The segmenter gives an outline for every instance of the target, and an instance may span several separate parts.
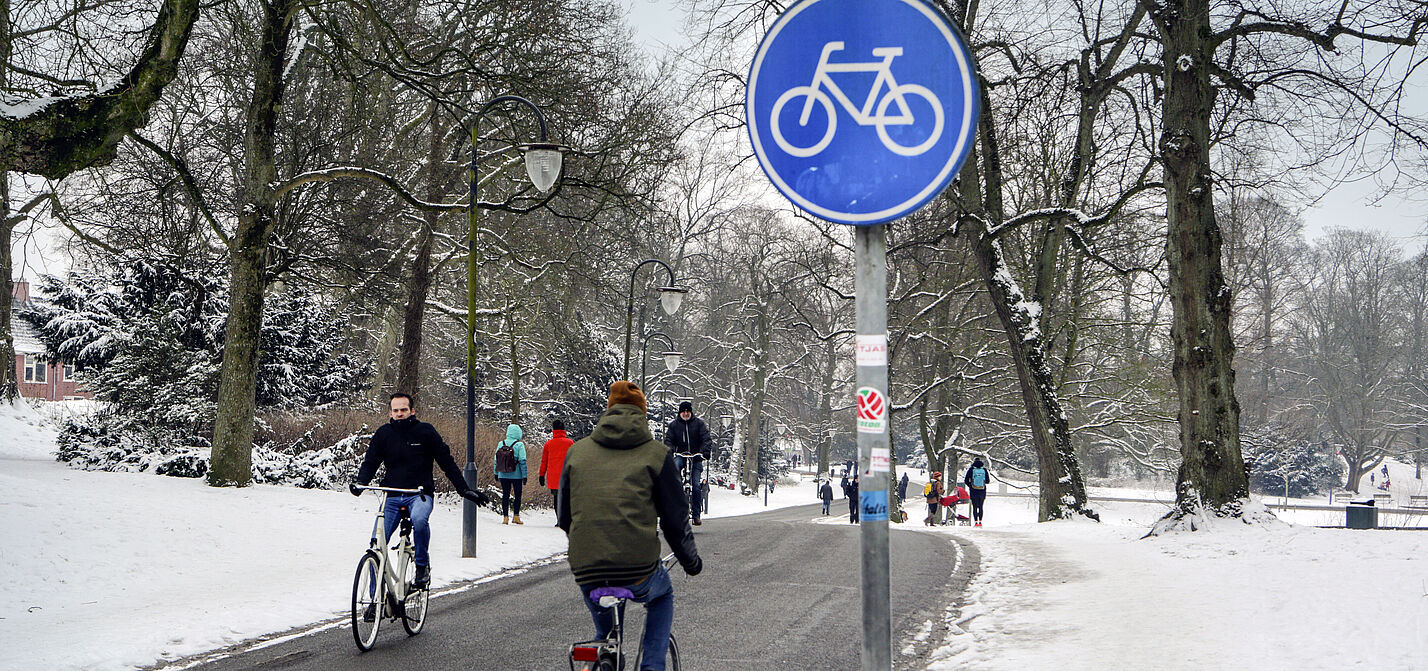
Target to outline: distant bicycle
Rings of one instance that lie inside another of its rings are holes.
[[[695,500],[695,485],[692,481],[694,460],[702,457],[697,453],[674,453],[674,456],[680,458],[683,465],[681,469],[681,480],[683,484],[683,492],[686,501],[692,511]],[[708,501],[709,487],[707,479],[708,475],[706,470],[705,481],[698,484],[698,493],[701,512],[708,512]]]
[[[575,643],[571,646],[569,658],[571,671],[625,671],[625,656],[622,651],[625,643],[625,623],[624,612],[626,602],[634,598],[634,594],[628,589],[623,587],[602,587],[591,591],[590,598],[601,606],[614,609],[614,626],[606,638]],[[671,630],[666,658],[666,670],[671,671],[680,671],[681,667],[676,637]],[[666,571],[672,570],[677,561],[672,553],[662,558],[661,563]],[[641,659],[640,638],[633,641],[636,652],[632,669],[639,669]]]
[[[891,66],[893,59],[903,54],[903,47],[881,47],[872,49],[872,55],[883,60],[870,62],[829,63],[830,55],[845,48],[845,42],[837,41],[824,44],[819,62],[809,85],[790,88],[777,99],[771,111],[770,131],[777,145],[789,155],[802,158],[814,156],[830,145],[836,133],[838,115],[833,103],[835,98],[859,126],[874,126],[883,145],[894,153],[907,157],[922,155],[941,138],[945,117],[941,102],[927,87],[914,84],[899,84],[892,75]],[[804,98],[798,120],[799,127],[807,127],[816,101],[821,106],[827,119],[826,130],[818,142],[806,147],[796,146],[787,140],[779,123],[781,113],[785,105],[799,98]],[[914,145],[900,144],[889,135],[887,127],[911,125],[917,122],[907,100],[909,96],[921,97],[930,106],[933,116],[933,127],[926,140]],[[862,106],[856,106],[834,81],[829,73],[873,72],[877,75]],[[888,107],[896,105],[896,114],[888,115]]]
[[[429,584],[418,588],[412,584],[416,569],[410,510],[405,507],[398,508],[400,517],[395,535],[396,545],[388,547],[394,539],[385,537],[384,507],[387,494],[427,496],[423,488],[403,489],[357,485],[357,489],[384,492],[379,503],[369,548],[359,561],[354,580],[351,617],[354,639],[358,648],[364,652],[373,648],[382,619],[400,620],[407,633],[413,636],[421,632],[427,615],[430,593]]]

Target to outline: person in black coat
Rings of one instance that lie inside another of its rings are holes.
[[[859,489],[859,482],[856,474],[850,479],[845,475],[841,483],[844,494],[848,501],[850,518],[850,523],[858,523]]]
[[[676,468],[683,474],[686,458],[693,460],[689,470],[691,481],[691,520],[694,525],[700,525],[702,502],[702,477],[705,461],[712,457],[712,440],[711,435],[704,421],[694,416],[691,401],[682,401],[679,407],[679,416],[668,425],[663,442],[674,454]]]
[[[906,492],[909,482],[909,477],[907,473],[904,472],[898,484],[897,492],[899,501],[904,501],[906,498]]]
[[[355,479],[348,489],[356,497],[363,492],[358,486],[366,486],[375,475],[379,466],[385,464],[386,471],[380,486],[401,489],[425,489],[422,496],[388,494],[384,510],[385,534],[389,538],[400,520],[399,508],[406,507],[412,522],[416,569],[415,584],[426,585],[430,576],[429,543],[431,535],[429,520],[433,507],[434,485],[433,464],[438,465],[461,496],[484,506],[489,498],[484,493],[469,489],[447,445],[433,426],[417,419],[412,408],[412,399],[408,394],[396,392],[389,399],[389,422],[375,431]]]
[[[819,489],[819,496],[822,501],[822,512],[825,516],[829,514],[831,503],[834,497],[831,485],[831,480],[823,480]]]

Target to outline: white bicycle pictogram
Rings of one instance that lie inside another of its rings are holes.
[[[782,150],[793,156],[803,158],[814,156],[824,150],[834,138],[837,127],[837,113],[833,104],[834,97],[859,126],[874,126],[881,141],[887,149],[901,156],[918,156],[930,149],[940,137],[944,123],[944,112],[940,101],[928,88],[914,84],[898,84],[891,72],[891,60],[903,54],[903,47],[880,47],[872,49],[872,55],[883,60],[870,62],[828,63],[830,55],[845,48],[843,41],[825,43],[811,85],[793,87],[781,94],[772,108],[770,129],[774,140]],[[780,113],[786,104],[801,96],[806,98],[799,119],[799,126],[807,126],[815,101],[821,104],[828,118],[827,127],[820,141],[808,147],[797,147],[785,139],[779,124]],[[901,145],[894,141],[887,132],[887,126],[913,125],[916,121],[906,99],[908,95],[921,97],[930,104],[934,117],[933,129],[926,140],[914,146]],[[861,109],[836,85],[829,73],[874,72],[878,74]],[[895,103],[897,107],[897,116],[887,116],[888,107]],[[886,92],[879,98],[879,94],[886,85]]]

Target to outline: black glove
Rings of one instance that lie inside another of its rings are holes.
[[[459,493],[463,498],[467,499],[479,506],[485,506],[490,500],[488,495],[478,490],[465,489]]]
[[[527,482],[528,478],[522,478],[521,481],[521,482],[523,486],[528,483]]]
[[[356,496],[360,496],[362,494],[362,490],[358,488],[358,484],[354,482],[349,484],[349,491],[352,495]]]
[[[544,475],[540,475],[542,476],[538,476],[538,480],[539,484],[542,488],[546,486],[546,480]]]
[[[702,559],[696,555],[689,563],[681,562],[682,568],[688,576],[695,576],[702,572]]]

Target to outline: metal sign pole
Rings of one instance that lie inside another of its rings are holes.
[[[855,258],[856,329],[858,344],[856,377],[859,407],[857,434],[860,480],[861,579],[863,638],[861,659],[863,671],[887,671],[891,669],[892,643],[890,607],[889,510],[888,486],[890,443],[888,424],[890,405],[887,399],[888,377],[886,354],[887,315],[886,304],[886,224],[855,227]]]

